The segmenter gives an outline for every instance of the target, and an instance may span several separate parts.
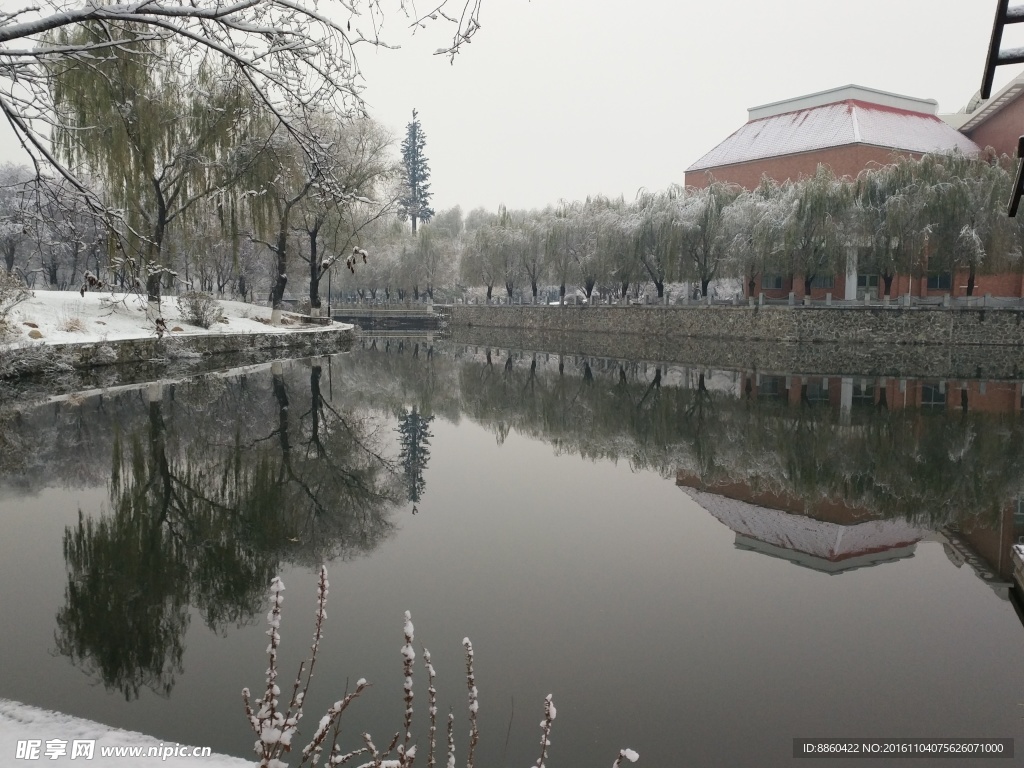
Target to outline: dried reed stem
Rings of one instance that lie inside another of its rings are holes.
[[[474,653],[472,644],[467,636],[463,641],[466,657],[468,700],[468,706],[470,725],[470,738],[467,755],[467,768],[473,768],[475,749],[479,739],[479,733],[477,723],[477,717],[479,706],[477,688],[475,684],[474,663]]]
[[[427,768],[434,768],[436,764],[436,753],[437,708],[435,681],[436,674],[431,662],[430,650],[423,648],[423,657],[425,668],[428,678],[428,708],[429,720]]]

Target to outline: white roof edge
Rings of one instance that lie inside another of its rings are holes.
[[[750,121],[847,100],[858,100],[933,116],[937,114],[938,104],[936,100],[911,97],[861,86],[851,84],[759,106],[748,108],[748,121]]]
[[[963,132],[972,130],[1001,110],[1008,102],[1014,100],[1024,88],[1024,69],[987,100],[972,104],[980,96],[976,94],[966,106],[956,113],[939,115],[944,122]]]

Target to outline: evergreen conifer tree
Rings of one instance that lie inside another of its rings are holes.
[[[407,125],[406,136],[402,143],[402,192],[399,201],[399,215],[402,220],[412,219],[412,234],[416,235],[418,221],[427,222],[435,214],[429,203],[432,195],[429,184],[430,170],[424,151],[426,138],[418,118],[417,111],[413,109],[413,120]]]
[[[424,473],[430,456],[429,446],[432,435],[429,429],[433,416],[423,416],[414,405],[411,411],[399,415],[399,424],[397,429],[401,446],[399,460],[402,470],[406,494],[409,501],[415,503],[420,501],[425,487]]]

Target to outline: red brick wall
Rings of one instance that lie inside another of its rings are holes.
[[[982,148],[992,147],[1000,154],[1006,154],[1012,157],[1016,157],[1016,150],[1019,136],[1024,135],[1024,95],[1018,96],[1016,100],[1005,106],[996,114],[968,133],[969,137]]]
[[[796,180],[802,176],[812,176],[820,163],[830,167],[836,175],[854,177],[870,164],[874,163],[883,165],[892,162],[896,151],[892,149],[860,144],[851,144],[810,152],[779,156],[687,173],[684,178],[685,187],[706,188],[713,176],[715,180],[738,184],[747,189],[754,189],[765,174],[781,183],[788,179]]]

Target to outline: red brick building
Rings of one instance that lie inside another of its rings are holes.
[[[748,122],[686,169],[684,185],[703,189],[712,179],[734,183],[751,190],[764,175],[780,182],[814,174],[819,164],[828,165],[837,176],[854,177],[869,165],[889,163],[895,155],[918,157],[930,152],[960,151],[974,154],[989,146],[1002,154],[1015,155],[1018,138],[1024,130],[1024,72],[986,102],[976,97],[960,112],[939,117],[935,100],[908,97],[853,85],[849,85],[748,109]],[[866,293],[877,297],[884,288],[878,275],[857,273],[857,247],[850,247],[846,274],[819,281],[812,287],[811,298],[861,299]],[[891,296],[966,295],[967,274],[928,276],[897,275],[891,288]],[[974,295],[1024,297],[1024,274],[978,275]],[[791,292],[803,297],[803,282],[800,276],[766,275],[753,294],[782,299]]]

